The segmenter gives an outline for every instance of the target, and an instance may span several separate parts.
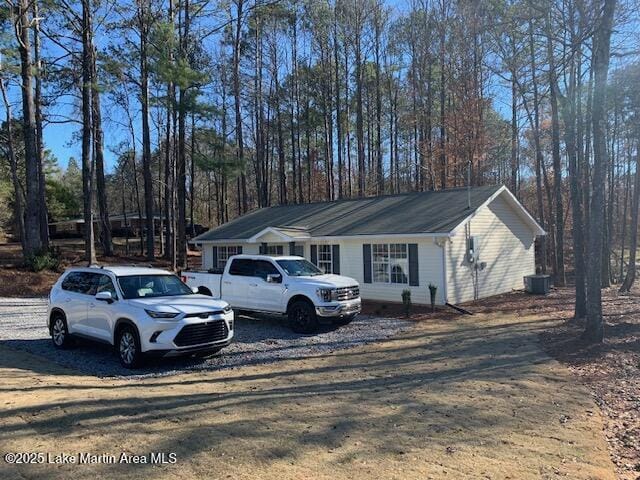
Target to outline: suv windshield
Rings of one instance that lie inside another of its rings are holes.
[[[322,275],[323,273],[320,269],[310,262],[304,259],[298,259],[294,260],[277,260],[278,265],[285,271],[287,275],[292,276],[311,276]]]
[[[176,276],[167,274],[168,275],[138,275],[118,277],[118,282],[123,293],[125,299],[145,298],[152,297],[168,296],[189,295],[194,292]]]

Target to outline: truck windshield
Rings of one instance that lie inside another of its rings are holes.
[[[123,293],[124,299],[130,299],[169,296],[189,295],[194,292],[175,275],[134,275],[118,277],[118,282]]]
[[[323,273],[320,269],[310,262],[306,260],[302,259],[297,259],[295,260],[277,260],[278,265],[284,270],[287,275],[292,276],[311,276],[322,275]]]

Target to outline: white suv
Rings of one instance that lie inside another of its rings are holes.
[[[172,356],[187,354],[202,356],[211,355],[230,343],[234,330],[234,313],[226,302],[195,293],[175,275],[167,271],[142,267],[106,266],[102,267],[73,268],[66,271],[54,285],[49,295],[47,323],[55,348],[66,348],[73,344],[73,337],[85,337],[115,346],[123,367],[132,368],[139,366],[144,355]]]

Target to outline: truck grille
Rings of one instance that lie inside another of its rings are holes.
[[[341,301],[349,300],[357,298],[360,296],[359,291],[359,286],[354,286],[352,287],[345,287],[336,289],[336,300]]]
[[[190,346],[214,342],[224,340],[228,335],[228,329],[224,320],[215,320],[208,322],[188,325],[182,328],[178,334],[174,339],[174,343],[180,347]]]

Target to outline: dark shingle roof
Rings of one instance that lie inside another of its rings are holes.
[[[467,207],[467,188],[459,188],[437,191],[421,192],[325,202],[268,207],[250,213],[196,237],[193,241],[201,241],[233,239],[237,240],[249,238],[268,227],[297,227],[307,230],[312,237],[323,236],[341,236],[387,234],[448,233],[494,194],[502,186],[471,187],[471,211]]]

